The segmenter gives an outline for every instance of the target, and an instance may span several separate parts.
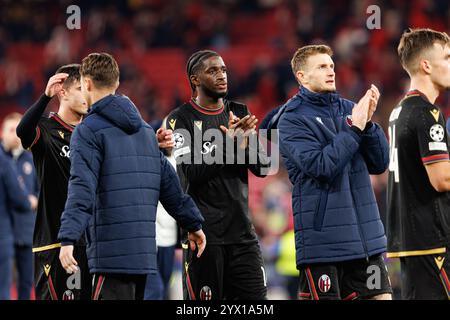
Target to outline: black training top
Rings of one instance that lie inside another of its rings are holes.
[[[418,90],[410,91],[406,96],[392,112],[389,121],[390,151],[390,163],[389,168],[387,234],[388,238],[388,256],[397,257],[443,253],[449,244],[450,228],[450,192],[437,192],[430,183],[425,166],[434,162],[443,161],[449,161],[449,142],[444,117],[437,106],[433,105]]]
[[[224,106],[216,110],[204,109],[192,100],[173,111],[167,118],[167,128],[174,130],[175,143],[174,154],[177,164],[177,171],[183,186],[186,191],[194,200],[205,219],[203,226],[209,244],[231,244],[255,242],[257,238],[248,213],[248,170],[259,176],[266,176],[265,169],[271,166],[264,150],[257,139],[257,135],[253,135],[251,139],[254,139],[256,148],[250,147],[240,153],[234,141],[229,144],[228,152],[223,152],[226,150],[227,139],[220,129],[221,125],[228,127],[229,111],[231,110],[237,117],[242,118],[250,112],[245,105],[224,99]],[[234,164],[230,164],[232,155],[234,159]]]
[[[33,241],[33,251],[37,252],[58,247],[57,237],[60,226],[60,219],[66,202],[68,185],[70,174],[70,140],[74,127],[66,123],[56,114],[51,112],[49,116],[42,116],[47,105],[51,99],[44,94],[40,97],[36,103],[31,106],[22,119],[17,128],[17,134],[21,139],[23,147],[27,149],[31,149],[39,181],[40,192]],[[84,245],[84,238],[77,244]]]

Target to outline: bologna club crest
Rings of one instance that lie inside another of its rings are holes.
[[[346,120],[347,125],[351,127],[353,124],[351,115],[347,115]]]
[[[318,284],[319,290],[323,293],[324,293],[328,292],[331,288],[331,280],[329,276],[325,274],[319,278]]]
[[[62,300],[74,300],[74,295],[72,291],[71,290],[67,290],[63,293]]]
[[[211,287],[205,286],[201,288],[200,295],[200,300],[211,300],[212,296],[212,292],[210,288]]]

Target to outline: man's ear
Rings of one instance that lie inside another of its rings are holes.
[[[67,93],[66,89],[63,88],[58,92],[56,94],[59,100],[60,101],[65,98],[65,97]]]
[[[420,69],[428,75],[431,74],[431,68],[432,70],[431,64],[429,60],[424,59],[420,61]]]
[[[194,84],[195,88],[196,87],[200,85],[200,82],[197,75],[191,75],[190,78],[191,83]]]
[[[298,70],[295,74],[296,78],[298,83],[302,84],[306,84],[308,83],[307,78],[304,71],[302,70]]]
[[[84,77],[83,79],[84,83],[85,84],[83,84],[87,92],[88,91],[92,91],[93,86],[93,82],[92,79],[88,78],[89,77]]]

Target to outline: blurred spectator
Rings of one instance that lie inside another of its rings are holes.
[[[19,139],[16,134],[16,128],[22,116],[20,113],[13,113],[6,116],[3,122],[2,129],[2,142],[0,148],[0,152],[12,160],[19,177],[24,184],[25,189],[31,204],[31,209],[27,212],[23,212],[11,209],[14,240],[15,261],[18,274],[17,288],[19,300],[29,300],[33,284],[32,249],[32,243],[38,197],[38,183],[31,153],[23,149]]]
[[[31,205],[28,199],[23,183],[20,183],[19,177],[11,160],[2,152],[0,152],[0,249],[0,300],[9,300],[12,277],[12,260],[14,253],[14,242],[12,209],[25,213],[30,211]]]
[[[279,243],[279,256],[276,262],[276,269],[278,273],[284,277],[285,284],[290,300],[298,300],[299,284],[299,272],[296,267],[295,248],[295,236],[294,231],[295,230],[291,229],[282,234]]]
[[[47,58],[57,65],[62,65],[66,64],[73,59],[74,55],[72,44],[70,37],[69,32],[64,26],[57,26],[53,31],[50,40],[47,44],[45,53]]]
[[[31,74],[20,71],[28,69],[28,64],[45,65],[47,60],[57,65],[78,61],[87,51],[100,50],[114,53],[118,50],[133,57],[131,61],[142,77],[155,68],[150,66],[143,67],[140,56],[155,48],[178,48],[181,54],[188,55],[199,48],[212,47],[220,51],[229,49],[242,57],[248,53],[253,55],[249,63],[230,61],[230,71],[236,66],[241,70],[239,78],[233,82],[241,85],[232,88],[241,100],[253,102],[256,106],[250,105],[252,111],[259,107],[261,115],[290,96],[295,82],[290,72],[289,59],[294,49],[306,43],[324,42],[332,45],[335,51],[340,93],[351,98],[362,94],[362,88],[373,82],[384,89],[382,93],[389,101],[397,99],[403,93],[400,85],[405,75],[399,66],[396,51],[399,34],[408,26],[429,26],[442,29],[449,28],[449,1],[421,1],[401,2],[376,1],[382,13],[382,28],[378,30],[366,30],[367,9],[371,1],[323,1],[261,0],[248,1],[218,0],[213,6],[207,1],[156,0],[148,1],[134,1],[122,0],[113,6],[104,1],[93,3],[86,0],[79,1],[82,15],[82,29],[77,31],[65,29],[67,1],[56,2],[43,0],[38,3],[9,3],[2,8],[4,26],[0,32],[0,61],[3,54],[8,59],[4,66],[8,69],[0,80],[0,102],[3,94],[13,97],[19,105],[28,105],[23,96],[37,95],[34,84],[38,79]],[[177,82],[184,70],[180,69],[173,75],[164,77],[165,84],[156,85],[156,95],[146,96],[145,90],[130,87],[123,91],[137,101],[154,99],[168,104],[162,107],[168,111],[175,105]],[[22,60],[14,55],[14,44],[25,41],[46,47],[44,56],[34,61]],[[382,118],[387,118],[393,106],[381,103],[378,112]],[[145,113],[150,120],[161,116],[157,110],[146,109]],[[447,114],[449,99],[448,94],[442,98]],[[2,49],[5,40],[13,43],[13,47]],[[32,10],[39,6],[46,6],[46,11]],[[261,57],[272,56],[261,65]],[[173,90],[159,90],[161,86],[168,86]],[[1,79],[5,82],[2,90]]]

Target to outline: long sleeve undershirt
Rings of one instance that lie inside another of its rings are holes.
[[[36,131],[37,127],[42,115],[51,99],[43,93],[38,100],[29,108],[22,118],[20,122],[17,127],[16,132],[18,136],[21,140],[23,148],[26,149],[30,148],[36,136]]]

